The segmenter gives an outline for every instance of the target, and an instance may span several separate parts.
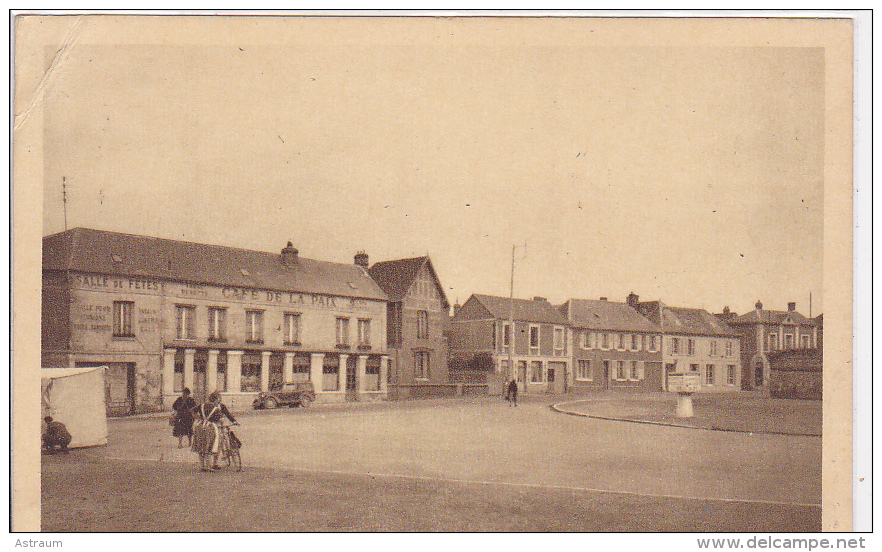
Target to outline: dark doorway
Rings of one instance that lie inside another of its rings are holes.
[[[604,388],[609,389],[610,385],[610,363],[607,359],[603,361],[604,384]]]
[[[764,386],[764,367],[762,362],[758,361],[755,367],[755,387],[758,388]]]

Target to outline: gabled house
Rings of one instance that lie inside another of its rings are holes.
[[[742,341],[741,361],[746,373],[741,385],[745,389],[768,388],[771,368],[769,354],[773,352],[800,349],[818,349],[822,340],[821,322],[816,319],[808,318],[796,311],[796,302],[789,302],[787,311],[765,310],[761,302],[757,301],[755,310],[730,320],[727,324],[741,335]]]
[[[391,359],[388,375],[389,398],[402,398],[445,394],[449,392],[447,369],[447,341],[444,333],[449,317],[450,306],[431,260],[428,256],[379,262],[370,267],[369,274],[390,299],[387,305],[386,330],[388,351]],[[367,256],[362,260],[367,266]]]
[[[473,294],[456,312],[451,322],[450,339],[451,356],[461,364],[469,364],[474,357],[481,355],[489,358],[490,370],[487,380],[489,394],[500,394],[505,382],[516,378],[521,389],[528,392],[566,392],[570,369],[570,334],[568,320],[544,298],[536,297],[532,300]]]
[[[657,391],[664,390],[663,383],[660,328],[627,303],[608,301],[606,297],[599,300],[569,299],[559,309],[568,320],[572,331],[572,377],[570,384],[574,389],[599,388],[624,388]]]

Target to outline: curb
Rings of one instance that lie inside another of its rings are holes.
[[[803,433],[772,431],[752,431],[732,428],[704,427],[699,427],[647,420],[632,419],[593,415],[585,413],[571,411],[560,408],[561,406],[569,404],[590,402],[586,400],[568,401],[549,405],[550,409],[556,412],[568,415],[603,420],[642,424],[693,430],[741,433],[752,435],[779,435],[803,437],[816,437],[821,438],[823,434],[815,433]]]

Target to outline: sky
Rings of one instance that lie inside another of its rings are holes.
[[[218,39],[216,44],[107,44],[82,38],[65,51],[45,87],[43,99],[43,235],[63,231],[62,178],[67,182],[67,225],[277,252],[290,240],[304,257],[350,263],[356,251],[366,250],[372,262],[429,254],[450,302],[462,303],[474,292],[508,297],[515,244],[514,296],[544,296],[556,304],[572,298],[624,300],[629,292],[674,306],[747,312],[759,298],[767,309],[783,310],[793,300],[804,315],[822,313],[824,50],[816,48],[598,45],[581,40],[530,40],[528,23],[495,29],[496,35],[433,20],[425,30],[438,33],[438,40],[400,41],[361,30],[355,40],[337,40],[333,20],[326,33],[274,41]],[[59,49],[46,48],[47,68]]]

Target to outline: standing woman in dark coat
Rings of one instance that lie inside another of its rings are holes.
[[[176,399],[172,406],[176,412],[175,423],[173,429],[173,436],[178,437],[179,441],[178,448],[183,448],[183,443],[182,441],[184,436],[188,436],[188,446],[192,446],[193,426],[194,419],[193,412],[197,405],[195,401],[190,395],[191,393],[189,388],[184,388],[181,396]]]

